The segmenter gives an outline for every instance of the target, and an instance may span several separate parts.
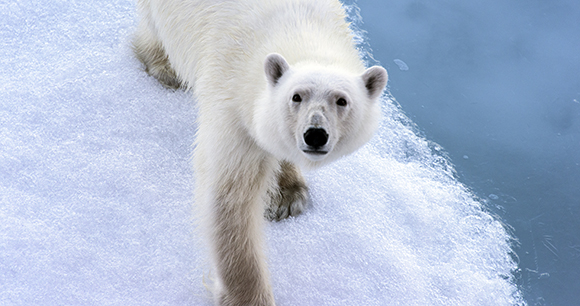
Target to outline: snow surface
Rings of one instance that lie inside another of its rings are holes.
[[[194,175],[190,161],[196,126],[195,103],[187,92],[166,90],[146,74],[130,50],[130,36],[137,23],[134,2],[122,0],[96,1],[0,1],[0,271],[0,305],[211,305],[211,295],[206,287],[212,277],[196,228],[192,206]],[[265,226],[274,293],[280,305],[524,305],[511,273],[517,267],[512,258],[509,234],[453,176],[453,169],[439,146],[417,136],[413,125],[387,95],[383,101],[385,117],[377,135],[362,150],[327,167],[306,175],[311,188],[311,208],[301,217]]]

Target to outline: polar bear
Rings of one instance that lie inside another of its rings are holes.
[[[167,87],[190,89],[195,96],[199,110],[198,129],[194,153],[196,181],[196,204],[204,214],[202,225],[211,254],[212,265],[215,270],[215,302],[219,305],[275,305],[264,256],[261,230],[264,213],[271,221],[297,215],[304,210],[307,202],[307,187],[300,169],[313,169],[351,153],[368,141],[377,128],[380,117],[379,98],[387,82],[387,71],[378,65],[366,69],[358,54],[341,3],[334,0],[139,0],[138,9],[141,17],[133,42],[136,55],[145,65],[147,71]]]

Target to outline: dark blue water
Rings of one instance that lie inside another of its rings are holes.
[[[359,0],[358,3],[375,59],[388,69],[390,91],[402,108],[428,138],[442,145],[449,153],[456,166],[460,180],[472,188],[475,193],[486,201],[488,208],[512,228],[520,246],[515,246],[520,268],[516,273],[520,287],[530,305],[580,305],[580,0],[527,1],[519,0],[467,1]]]

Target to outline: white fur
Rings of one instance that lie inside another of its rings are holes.
[[[314,168],[352,152],[368,141],[376,129],[380,114],[378,99],[387,81],[386,71],[380,67],[365,69],[354,46],[341,4],[338,0],[139,0],[141,18],[134,47],[151,74],[162,80],[176,78],[185,86],[193,90],[199,105],[198,132],[195,151],[196,189],[196,202],[207,214],[205,228],[214,266],[217,271],[216,302],[221,305],[274,305],[262,248],[261,227],[265,196],[276,175],[281,160],[307,168]],[[321,149],[328,154],[306,154],[305,131],[310,128],[325,129],[329,138]],[[302,102],[291,101],[298,92]],[[343,98],[347,105],[337,105],[338,98]]]

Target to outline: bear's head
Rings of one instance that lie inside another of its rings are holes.
[[[280,54],[272,53],[267,56],[264,64],[267,86],[266,95],[257,106],[255,116],[257,141],[264,149],[280,159],[284,159],[303,167],[310,168],[322,165],[353,152],[367,142],[377,129],[380,116],[380,106],[378,100],[387,82],[387,73],[384,68],[377,66],[370,67],[360,75],[346,73],[332,67],[305,65],[290,66]]]

